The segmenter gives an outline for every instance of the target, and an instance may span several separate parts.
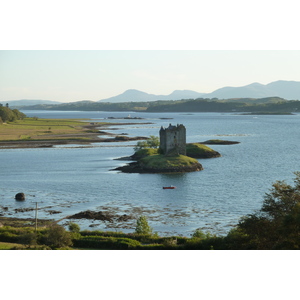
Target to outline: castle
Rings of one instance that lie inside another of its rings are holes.
[[[168,155],[177,154],[186,155],[186,130],[185,126],[181,124],[176,126],[172,126],[170,123],[168,128],[161,127],[160,132],[159,130],[160,136],[160,148],[162,151],[164,155]]]

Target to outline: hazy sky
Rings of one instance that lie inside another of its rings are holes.
[[[298,36],[298,0],[275,1],[255,0],[250,1],[230,0],[217,0],[213,1],[195,0],[178,1],[156,0],[147,1],[133,0],[124,1],[120,0],[103,1],[97,0],[76,1],[62,0],[43,1],[33,0],[11,0],[1,3],[2,14],[0,20],[1,29],[0,50],[0,102],[21,99],[42,99],[66,102],[84,100],[98,100],[118,95],[129,89],[137,89],[148,93],[166,95],[176,90],[185,89],[208,93],[225,86],[241,86],[257,82],[265,84],[278,80],[289,80],[300,81],[300,48]]]
[[[24,99],[40,99],[66,102],[84,100],[99,100],[120,94],[129,89],[137,89],[148,93],[166,95],[176,90],[186,89],[201,92],[211,92],[216,89],[226,86],[241,86],[256,82],[265,84],[278,80],[291,80],[300,81],[300,51],[296,50],[255,50],[238,50],[228,51],[216,50],[212,51],[204,50],[194,50],[190,51],[182,50],[99,50],[87,51],[63,50],[59,51],[51,50],[30,51],[19,50],[11,51],[3,49],[0,53],[0,101]]]

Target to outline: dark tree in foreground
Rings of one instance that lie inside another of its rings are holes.
[[[238,232],[240,237],[243,236],[243,242],[246,249],[300,249],[300,172],[297,172],[294,181],[294,186],[289,185],[284,181],[278,181],[273,184],[270,192],[265,195],[263,204],[261,209],[257,212],[244,217],[239,223],[235,232],[236,234]]]

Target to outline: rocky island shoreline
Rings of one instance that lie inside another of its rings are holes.
[[[131,160],[134,161],[123,166],[118,167],[111,170],[116,171],[120,171],[126,173],[175,173],[192,172],[204,170],[202,164],[198,162],[197,158],[198,159],[216,158],[221,156],[220,153],[200,143],[190,143],[186,145],[186,155],[172,154],[174,155],[165,155],[159,154],[160,150],[158,149],[141,149],[137,151],[132,155],[128,157],[122,157],[117,160]]]

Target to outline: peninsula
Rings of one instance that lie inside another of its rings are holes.
[[[110,125],[131,125],[136,123],[122,123],[100,122],[92,123],[87,120],[57,119],[50,119],[28,118],[24,117],[23,119],[7,122],[0,124],[0,148],[4,148],[8,149],[15,148],[29,148],[52,147],[55,145],[66,145],[70,144],[87,145],[92,143],[132,141],[143,140],[147,139],[147,137],[129,137],[124,133],[118,135],[105,131]]]

